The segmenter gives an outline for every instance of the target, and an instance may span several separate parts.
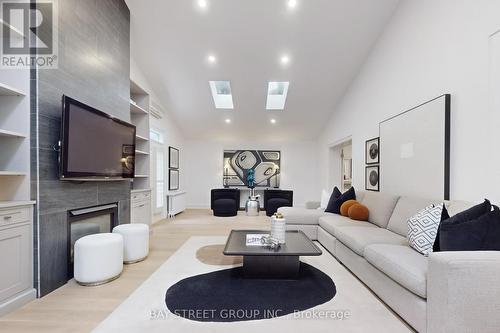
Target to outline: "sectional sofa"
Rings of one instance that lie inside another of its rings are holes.
[[[288,229],[304,231],[312,240],[316,240],[363,282],[382,300],[410,325],[419,332],[433,333],[438,332],[500,332],[500,251],[478,252],[445,252],[433,253],[427,258],[409,247],[407,239],[407,219],[420,210],[433,203],[438,204],[439,200],[416,198],[372,192],[357,192],[357,200],[369,208],[370,213],[369,222],[355,221],[341,215],[326,213],[318,208],[319,203],[309,202],[306,208],[294,207],[283,207],[278,210],[286,217]],[[470,207],[469,203],[458,201],[450,201],[445,203],[451,216]]]

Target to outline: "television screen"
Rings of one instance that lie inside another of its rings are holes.
[[[62,118],[60,172],[61,179],[70,178],[134,178],[136,127],[64,95],[63,96],[63,114]]]

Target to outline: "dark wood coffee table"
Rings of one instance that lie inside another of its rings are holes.
[[[229,256],[243,256],[243,268],[244,276],[250,278],[296,279],[298,275],[300,264],[299,256],[319,256],[323,252],[301,231],[286,231],[286,242],[277,250],[273,250],[266,246],[246,246],[246,234],[269,234],[269,231],[255,230],[232,230],[228,238],[223,254]]]

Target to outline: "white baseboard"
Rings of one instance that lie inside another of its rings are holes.
[[[36,299],[36,289],[32,288],[20,293],[0,304],[0,317],[5,315]]]

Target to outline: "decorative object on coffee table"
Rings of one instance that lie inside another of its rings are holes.
[[[225,247],[223,254],[231,256],[243,256],[243,273],[245,277],[250,278],[285,279],[296,279],[299,273],[300,262],[299,256],[319,256],[323,252],[301,231],[286,231],[286,243],[276,250],[272,250],[266,246],[246,246],[246,240],[247,234],[266,234],[266,231],[246,230],[232,230]]]
[[[365,148],[365,163],[368,165],[378,164],[379,162],[379,154],[380,150],[379,137],[378,137],[366,141]]]
[[[271,236],[272,238],[277,240],[280,244],[285,244],[286,238],[285,236],[286,232],[286,220],[282,214],[278,212],[274,214],[271,218]]]
[[[379,191],[379,183],[380,179],[379,172],[379,166],[377,165],[375,166],[368,166],[366,167],[365,178],[365,189],[371,191]]]

